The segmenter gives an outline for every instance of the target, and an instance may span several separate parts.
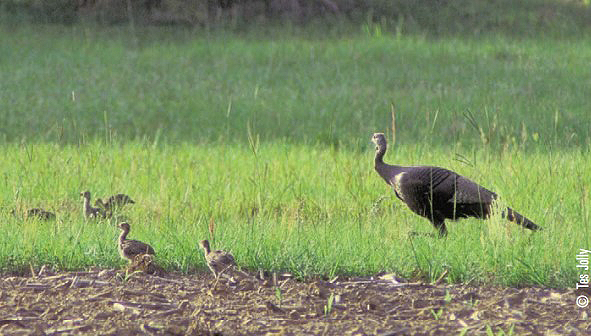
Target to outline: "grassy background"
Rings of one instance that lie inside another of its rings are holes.
[[[208,236],[217,248],[231,249],[243,267],[293,271],[299,275],[367,274],[382,270],[431,279],[450,267],[449,281],[544,285],[570,287],[579,278],[574,258],[579,248],[590,248],[589,215],[591,120],[588,94],[591,90],[588,39],[518,38],[495,35],[467,38],[393,34],[365,26],[355,33],[310,34],[303,30],[229,32],[146,28],[131,36],[126,28],[66,27],[51,26],[3,27],[0,48],[0,125],[2,172],[0,235],[0,269],[11,272],[50,263],[64,269],[122,265],[114,246],[118,231],[112,223],[84,222],[79,192],[88,189],[98,198],[125,191],[139,203],[124,210],[132,225],[131,237],[152,243],[166,268],[189,272],[206,267],[195,244]],[[499,193],[507,203],[546,229],[533,235],[497,218],[486,222],[470,219],[451,224],[449,239],[408,238],[408,231],[434,232],[430,223],[410,212],[372,170],[373,148],[368,142],[373,131],[390,131],[390,103],[397,105],[396,145],[387,156],[387,163],[440,165],[454,170]],[[47,223],[23,219],[20,213],[37,205],[58,212],[58,221]],[[215,236],[211,238],[208,226],[214,222]]]
[[[137,42],[126,31],[118,28],[101,30],[80,26],[64,28],[50,26],[36,29],[24,28],[4,32],[0,53],[1,88],[0,93],[0,139],[10,142],[22,140],[76,145],[85,139],[98,137],[108,140],[158,139],[169,143],[222,141],[246,142],[246,124],[265,141],[284,139],[299,144],[344,145],[365,149],[367,134],[390,126],[390,103],[394,101],[398,110],[399,139],[401,143],[431,142],[436,145],[491,144],[498,146],[526,145],[532,143],[534,132],[543,145],[588,147],[591,142],[590,101],[585,98],[591,90],[591,70],[585,61],[591,58],[591,49],[585,39],[559,40],[548,38],[515,40],[500,36],[471,39],[448,38],[434,39],[412,36],[354,34],[327,38],[287,32],[236,35],[222,32],[208,33],[193,31],[146,31]],[[482,138],[465,116],[469,110],[482,132]]]

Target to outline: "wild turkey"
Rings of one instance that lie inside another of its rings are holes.
[[[376,144],[375,169],[378,173],[388,184],[392,186],[397,197],[405,203],[413,212],[430,220],[442,237],[448,234],[444,223],[445,219],[455,220],[466,217],[487,218],[491,215],[491,206],[497,195],[493,192],[454,172],[443,168],[431,166],[403,166],[391,165],[384,163],[383,158],[387,148],[387,141],[383,133],[375,133],[371,140]],[[531,230],[541,230],[541,228],[528,219],[512,209],[508,208],[502,213],[509,220]]]
[[[220,275],[220,274],[227,270],[236,266],[235,258],[229,253],[221,250],[211,250],[208,240],[200,240],[200,245],[204,252],[205,257],[208,267],[217,279]]]
[[[108,198],[105,203],[101,198],[96,199],[94,206],[101,207],[107,211],[112,211],[116,208],[122,207],[127,204],[135,204],[135,201],[127,195],[123,194],[117,194]]]
[[[83,209],[85,217],[90,219],[97,218],[104,218],[107,216],[106,215],[105,211],[99,208],[95,208],[91,206],[91,195],[89,191],[85,191],[80,193],[80,196],[84,198]]]
[[[127,239],[127,236],[130,231],[130,226],[128,222],[123,222],[118,225],[122,232],[119,237],[118,242],[118,249],[119,253],[122,258],[132,262],[136,256],[144,254],[155,255],[154,249],[149,245],[140,241],[136,240]]]
[[[56,217],[54,213],[45,210],[41,208],[32,208],[27,211],[27,217],[30,218],[37,218],[41,220],[52,220]]]

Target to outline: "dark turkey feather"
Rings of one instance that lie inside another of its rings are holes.
[[[387,148],[386,138],[381,132],[373,135],[372,141],[376,144],[375,169],[379,174],[394,190],[396,196],[406,204],[413,212],[430,220],[442,236],[446,235],[445,219],[454,220],[467,217],[486,218],[490,217],[492,202],[498,198],[495,193],[452,171],[443,168],[430,166],[404,166],[390,165],[383,162],[383,157]],[[542,229],[530,220],[508,207],[503,213],[504,217],[531,230],[537,230]]]
[[[129,196],[125,194],[115,194],[108,198],[106,202],[99,198],[95,201],[95,205],[103,208],[108,211],[112,211],[116,208],[119,208],[127,204],[135,204],[135,201]]]

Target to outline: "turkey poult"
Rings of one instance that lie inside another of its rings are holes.
[[[133,260],[128,263],[127,270],[128,274],[140,271],[145,273],[160,276],[165,275],[166,271],[161,267],[154,262],[154,255],[150,254],[139,254],[134,256]]]
[[[200,245],[204,252],[205,258],[208,266],[216,278],[218,278],[220,274],[228,269],[237,266],[234,257],[230,253],[220,250],[211,250],[208,240],[200,240]]]
[[[80,193],[80,196],[84,198],[83,208],[85,217],[88,218],[99,218],[97,217],[105,218],[106,214],[103,210],[99,208],[95,208],[91,206],[91,194],[89,191],[85,191]]]
[[[37,218],[41,220],[52,220],[56,218],[55,213],[47,211],[41,208],[32,208],[27,211],[27,217],[30,218]]]
[[[384,163],[383,158],[387,148],[387,141],[383,133],[375,133],[372,138],[372,142],[376,144],[375,169],[378,173],[394,190],[396,196],[406,204],[413,212],[430,220],[442,237],[448,234],[444,223],[445,219],[454,220],[467,217],[488,218],[491,213],[491,206],[497,195],[472,181],[452,171],[443,168],[431,166],[405,166],[391,165]],[[506,208],[502,215],[509,220],[531,230],[540,230],[541,228],[525,217],[510,208]]]
[[[126,222],[121,222],[118,226],[122,231],[119,237],[118,242],[118,249],[119,253],[122,258],[132,262],[136,256],[144,254],[155,255],[154,249],[149,245],[140,241],[136,240],[126,239],[127,236],[130,230],[130,225]]]
[[[103,208],[108,211],[111,211],[115,209],[123,206],[127,204],[135,204],[135,201],[125,194],[117,194],[108,198],[105,203],[101,198],[96,199],[95,205]]]

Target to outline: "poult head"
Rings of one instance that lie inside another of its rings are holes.
[[[203,248],[205,250],[209,250],[210,248],[210,246],[208,240],[201,240],[199,244],[201,248]]]
[[[371,141],[376,145],[376,149],[386,146],[387,143],[385,135],[382,133],[374,133]]]
[[[81,192],[80,195],[80,196],[85,198],[90,199],[91,196],[89,191],[83,191],[85,192]]]

